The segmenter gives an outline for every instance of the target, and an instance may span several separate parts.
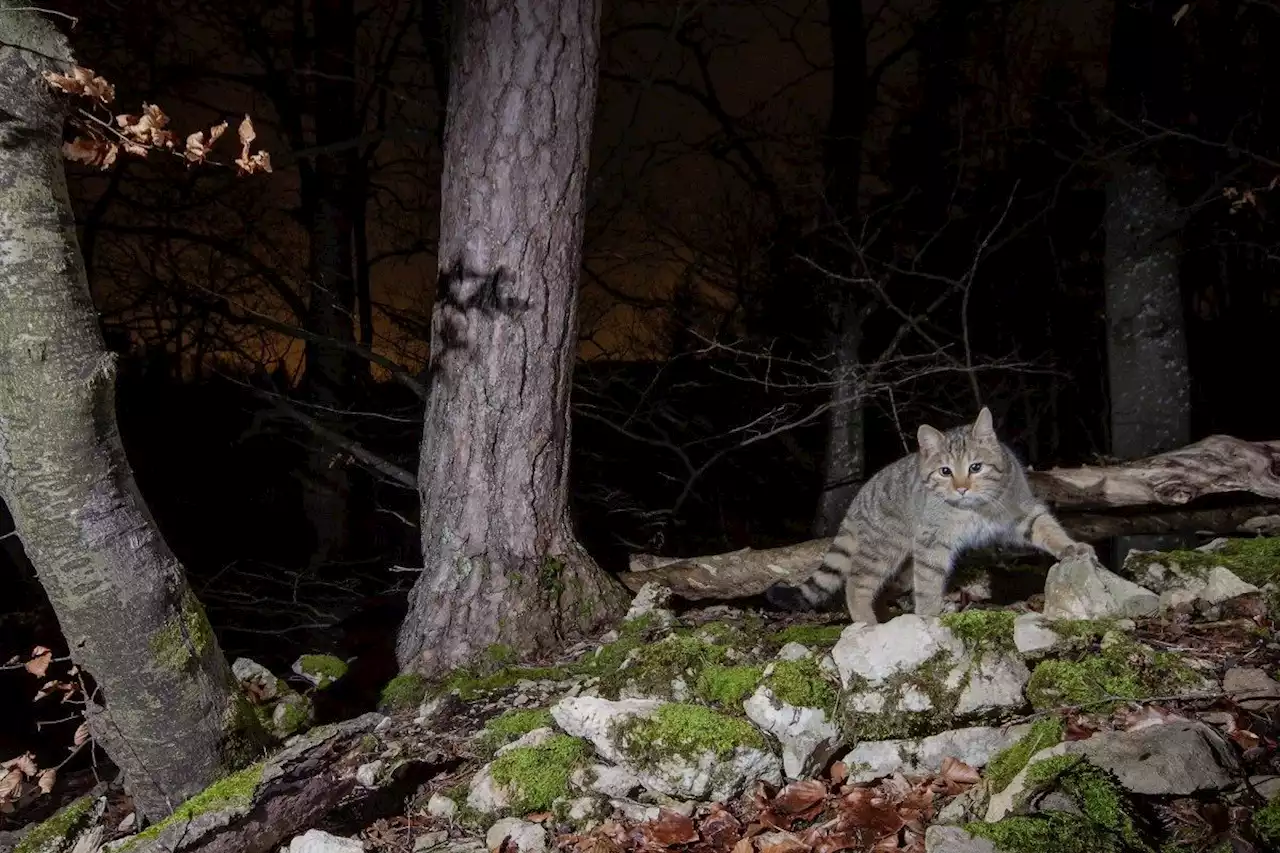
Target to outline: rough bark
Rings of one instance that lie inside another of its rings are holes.
[[[94,736],[120,768],[140,811],[159,817],[249,756],[263,736],[238,689],[202,609],[187,586],[183,569],[164,541],[137,488],[117,430],[113,358],[105,349],[78,248],[62,163],[61,134],[67,104],[40,76],[48,69],[68,73],[73,60],[65,39],[34,11],[0,11],[0,183],[0,494],[12,513],[19,536],[58,617],[73,658],[97,683],[88,719]]]
[[[595,98],[600,0],[467,0],[456,23],[443,174],[439,282],[432,323],[431,388],[426,409],[419,476],[424,564],[396,645],[401,668],[432,674],[468,662],[496,642],[529,656],[580,631],[597,629],[616,616],[626,599],[625,591],[594,564],[574,538],[567,513],[570,386],[575,355],[586,174]]]
[[[1153,508],[1182,505],[1205,495],[1248,492],[1280,502],[1280,441],[1249,442],[1227,436],[1212,436],[1198,443],[1144,460],[1115,466],[1054,469],[1029,474],[1034,492],[1055,507],[1064,526],[1073,536],[1088,540],[1123,535],[1202,531],[1233,532],[1250,530],[1247,521],[1275,512],[1273,503],[1252,503],[1246,506],[1159,511]],[[776,581],[804,578],[818,565],[831,540],[824,538],[766,550],[744,549],[723,554],[686,558],[664,558],[638,554],[631,559],[631,570],[619,578],[633,592],[649,581],[661,582],[686,599],[734,599],[756,595]],[[1147,507],[1143,514],[1106,515],[1095,510]]]

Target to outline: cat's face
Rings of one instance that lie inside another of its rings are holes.
[[[920,473],[928,489],[943,498],[947,503],[958,506],[974,506],[995,499],[1000,493],[1007,466],[1005,454],[994,431],[989,410],[983,408],[976,421],[967,428],[945,433],[923,424],[918,431]]]

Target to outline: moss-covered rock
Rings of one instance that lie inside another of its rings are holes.
[[[986,768],[985,776],[991,792],[996,793],[1004,790],[1012,779],[1024,768],[1032,756],[1042,749],[1054,746],[1061,742],[1065,731],[1064,723],[1060,718],[1050,717],[1038,720],[1032,724],[1031,730],[1016,743],[992,757]]]
[[[1216,566],[1223,566],[1245,582],[1261,587],[1270,581],[1280,583],[1280,537],[1228,538],[1217,550],[1205,551],[1191,549],[1156,552],[1142,552],[1130,555],[1125,562],[1126,573],[1134,573],[1152,563],[1174,565],[1191,574],[1202,576]]]
[[[185,823],[202,814],[224,808],[250,804],[261,778],[266,762],[259,762],[215,782],[177,807],[172,815],[140,832],[117,849],[118,853],[123,853],[158,837],[170,826]]]
[[[1191,691],[1204,685],[1205,677],[1173,653],[1157,652],[1122,633],[1111,631],[1106,634],[1096,650],[1088,650],[1071,657],[1042,661],[1036,667],[1027,686],[1027,698],[1038,711],[1067,706],[1088,706],[1092,711],[1103,712],[1114,707],[1115,700],[1132,700]]]
[[[511,812],[518,814],[551,809],[556,800],[568,796],[570,779],[574,771],[590,754],[589,744],[581,739],[564,735],[554,735],[537,745],[516,747],[505,751],[496,757],[489,767],[492,779],[511,795]]]
[[[483,729],[477,734],[477,750],[484,757],[492,756],[501,747],[536,729],[554,727],[554,722],[548,709],[527,709],[509,710],[488,721]]]
[[[700,705],[681,703],[666,703],[650,716],[622,720],[617,735],[629,760],[638,767],[654,766],[669,756],[697,758],[708,751],[721,759],[729,757],[738,746],[766,750],[767,744],[762,734],[751,724],[744,719],[729,716]]]
[[[774,648],[780,648],[791,642],[798,643],[810,649],[827,650],[834,646],[847,626],[843,624],[832,625],[801,624],[793,625],[768,635],[765,643]]]
[[[1002,851],[1009,853],[1039,853],[1050,850],[1066,853],[1154,853],[1141,838],[1127,796],[1111,775],[1079,756],[1061,755],[1038,761],[1027,768],[1026,778],[1029,784],[1023,802],[1029,801],[1033,795],[1055,790],[1065,794],[1074,803],[1078,813],[1052,810],[1034,814],[1009,816],[996,823],[970,823],[964,828],[972,834],[990,840]]]
[[[915,669],[898,672],[873,687],[853,680],[840,700],[837,712],[841,718],[842,729],[851,740],[890,740],[931,735],[949,728],[954,721],[952,712],[966,684],[962,672],[957,678],[956,659],[948,651],[940,650]]]
[[[416,708],[424,701],[428,690],[428,682],[422,675],[415,673],[404,673],[393,678],[380,690],[378,708],[387,713],[403,712]]]
[[[753,692],[760,682],[763,671],[763,666],[751,665],[725,666],[714,664],[702,669],[694,684],[694,694],[697,698],[714,705],[730,713],[741,713],[742,702]]]
[[[683,700],[690,698],[704,671],[716,666],[723,668],[732,664],[727,647],[710,643],[693,636],[672,634],[656,642],[638,645],[630,652],[623,665],[613,672],[601,674],[600,693],[608,698],[615,699],[627,695]],[[712,688],[711,682],[703,686]]]
[[[971,652],[982,653],[989,651],[1001,652],[1014,650],[1014,623],[1016,616],[1015,612],[1004,610],[971,609],[960,612],[945,614],[940,617],[940,623],[953,632]]]
[[[838,697],[837,689],[816,659],[810,657],[796,660],[780,661],[774,663],[764,683],[779,700],[795,707],[817,708],[825,711],[828,719],[834,718]]]
[[[1252,818],[1252,826],[1259,839],[1270,845],[1272,849],[1280,849],[1280,794],[1270,800],[1267,805],[1255,812]]]
[[[318,690],[324,690],[347,674],[348,668],[346,663],[341,659],[332,655],[324,655],[310,654],[299,657],[293,668],[295,672],[312,682]]]
[[[95,809],[96,798],[91,795],[84,795],[61,808],[51,816],[31,829],[15,847],[12,853],[57,853],[65,847],[67,840],[87,825]]]

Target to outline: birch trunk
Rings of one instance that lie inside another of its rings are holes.
[[[577,309],[584,217],[584,192],[596,89],[600,0],[469,0],[458,7],[445,141],[439,283],[433,317],[430,393],[426,411],[419,474],[424,562],[397,645],[400,666],[430,675],[471,661],[492,644],[505,644],[527,657],[583,631],[596,630],[616,618],[628,596],[620,585],[598,568],[574,538],[567,511],[570,386],[577,345]]]
[[[0,0],[0,155],[0,494],[13,516],[18,535],[58,617],[72,656],[97,686],[87,715],[93,736],[124,773],[126,787],[143,815],[158,818],[251,756],[262,739],[261,730],[239,691],[202,609],[188,587],[182,566],[167,546],[137,488],[117,431],[113,359],[104,347],[76,238],[61,156],[61,133],[68,103],[41,76],[47,70],[68,73],[73,61],[66,39],[31,7]]]

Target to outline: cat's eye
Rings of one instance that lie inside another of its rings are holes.
[[[944,466],[939,469],[939,473],[944,477],[948,477],[952,476],[952,468]]]
[[[980,462],[973,462],[969,467],[969,473],[977,473],[981,471],[984,465]]]

